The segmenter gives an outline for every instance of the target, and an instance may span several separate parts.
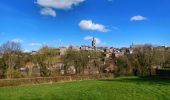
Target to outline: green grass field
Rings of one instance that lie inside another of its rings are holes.
[[[0,88],[0,100],[170,100],[170,80],[159,80],[151,78],[126,77],[128,78],[107,79],[97,80],[90,80],[82,81],[70,82],[60,83],[48,84],[44,84],[28,86],[7,87]]]

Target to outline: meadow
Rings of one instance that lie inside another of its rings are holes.
[[[120,77],[122,78],[110,79],[91,80],[77,81],[59,83],[43,84],[27,86],[2,87],[0,89],[0,100],[170,100],[170,80],[166,80],[154,78],[150,78],[132,77]]]

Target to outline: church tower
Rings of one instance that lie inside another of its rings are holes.
[[[94,37],[92,41],[92,46],[95,51],[96,49],[96,39]]]

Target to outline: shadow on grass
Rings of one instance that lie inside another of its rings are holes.
[[[151,84],[156,85],[170,85],[170,79],[163,79],[158,77],[152,76],[154,77],[120,77],[113,79],[101,79],[97,81],[101,81],[114,82],[122,82],[126,83],[126,82],[130,83],[141,84],[148,84],[153,85]]]

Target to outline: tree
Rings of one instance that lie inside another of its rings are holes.
[[[133,53],[139,65],[140,69],[142,75],[147,75],[148,72],[150,77],[152,75],[151,71],[152,73],[152,67],[154,59],[154,55],[153,48],[151,45],[145,45],[141,47],[139,47],[134,49]]]
[[[165,59],[166,53],[165,49],[160,49],[160,47],[156,47],[153,49],[154,55],[154,60],[153,65],[158,66],[159,65],[160,66],[164,66],[165,62],[166,57]]]
[[[67,69],[70,68],[68,67],[73,65],[75,67],[76,73],[76,74],[80,73],[80,65],[81,67],[80,63],[80,59],[79,59],[81,56],[79,51],[73,50],[70,48],[65,52],[67,53],[63,56],[62,60],[63,58],[64,66],[64,70],[65,72],[63,73],[67,74]]]
[[[116,65],[118,66],[117,73],[117,74],[122,75],[127,75],[129,73],[128,68],[130,67],[129,64],[127,56],[121,56],[117,58],[116,59]]]
[[[165,66],[163,67],[170,67],[170,51],[167,50],[165,53],[165,60],[163,65]]]
[[[66,72],[70,65],[71,67],[73,64],[74,68],[75,66],[76,74],[83,74],[84,73],[84,69],[88,67],[87,66],[89,62],[89,56],[93,57],[92,56],[91,54],[93,54],[89,52],[84,50],[77,51],[70,48],[69,48],[66,53],[63,57],[63,61],[65,66],[64,65],[65,74]]]
[[[5,78],[6,68],[7,68],[5,64],[5,62],[3,58],[0,58],[0,78]]]
[[[89,61],[92,62],[93,62],[92,67],[93,67],[97,68],[99,73],[101,73],[103,69],[104,65],[103,67],[104,63],[104,54],[102,52],[96,51],[89,51],[88,53],[89,57]]]
[[[17,42],[15,42],[9,41],[1,45],[0,50],[0,54],[1,52],[3,56],[2,59],[4,62],[4,66],[7,67],[3,69],[6,69],[6,77],[9,78],[14,78],[14,74],[13,76],[15,70],[18,68],[17,63],[18,62],[19,62],[20,55],[22,51],[21,44]]]
[[[87,68],[88,63],[89,61],[88,52],[83,50],[84,51],[79,51],[76,58],[78,58],[75,60],[77,60],[79,64],[78,63],[79,67],[79,73],[84,73],[84,69]],[[77,65],[77,67],[78,67],[78,66]]]
[[[137,59],[135,54],[131,54],[127,55],[127,56],[129,64],[129,66],[130,66],[133,73],[133,75],[137,76],[140,68],[140,63],[139,65],[138,59]]]
[[[47,76],[51,75],[51,67],[56,64],[57,60],[58,60],[57,56],[59,55],[59,51],[56,49],[51,47],[45,46],[41,48],[40,48],[37,54],[35,55],[36,61],[38,64],[40,68],[40,75],[43,76]]]

